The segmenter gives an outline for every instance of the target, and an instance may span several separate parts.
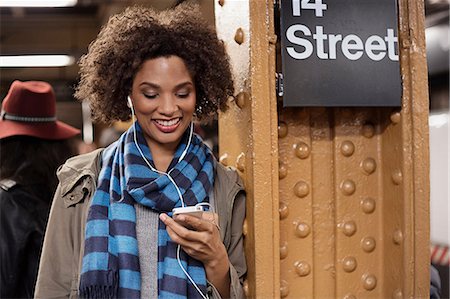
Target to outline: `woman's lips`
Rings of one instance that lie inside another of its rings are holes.
[[[166,120],[162,120],[156,119],[152,120],[155,125],[161,132],[166,133],[171,133],[175,131],[177,129],[181,122],[181,118],[174,118],[176,119]]]

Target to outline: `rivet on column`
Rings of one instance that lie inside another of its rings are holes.
[[[268,40],[270,44],[275,45],[276,45],[277,39],[277,35],[274,34],[274,35],[269,36]]]
[[[390,117],[391,121],[393,124],[397,124],[399,123],[401,119],[401,115],[400,112],[393,112]]]
[[[305,143],[304,142],[300,142],[296,144],[294,144],[294,148],[295,154],[298,158],[302,159],[306,159],[310,154],[310,150],[309,146]]]
[[[245,155],[246,154],[243,153],[239,154],[239,155],[236,160],[236,166],[239,171],[243,172],[245,169]]]
[[[351,180],[346,180],[341,183],[340,187],[343,193],[344,194],[348,196],[353,195],[356,189],[355,183]]]
[[[344,271],[347,272],[352,272],[356,269],[357,265],[357,263],[356,259],[352,256],[348,256],[344,258],[342,262]]]
[[[288,243],[285,241],[280,247],[280,259],[283,259],[287,257],[288,253]]]
[[[244,280],[243,285],[243,290],[246,297],[250,296],[249,295],[249,291],[248,280]]]
[[[394,291],[392,297],[394,299],[403,299],[403,294],[401,289],[397,289],[395,290]]]
[[[399,185],[401,184],[403,179],[402,174],[403,173],[399,170],[395,170],[392,174],[392,180],[395,185]]]
[[[355,222],[353,221],[347,221],[342,224],[338,225],[341,226],[342,230],[345,235],[350,237],[350,236],[354,235],[357,230],[357,227]]]
[[[289,293],[289,285],[287,281],[283,280],[281,280],[280,283],[280,294],[281,298],[287,297]]]
[[[360,203],[362,211],[367,214],[373,213],[376,207],[376,201],[372,198],[363,198]]]
[[[241,45],[244,41],[244,33],[242,29],[243,28],[238,28],[236,31],[234,39],[237,44]]]
[[[341,147],[340,147],[342,155],[346,156],[344,157],[349,157],[354,154],[355,147],[353,143],[353,142],[347,140],[347,141],[342,142]]]
[[[242,230],[244,236],[246,236],[248,233],[248,224],[247,219],[244,219]]]
[[[398,245],[400,245],[402,243],[403,239],[403,235],[402,231],[398,229],[398,230],[395,231],[393,235],[393,242]]]
[[[360,166],[364,171],[368,175],[373,173],[374,172],[375,172],[377,165],[376,166],[376,161],[372,158],[366,158],[366,159],[362,161]]]
[[[371,138],[373,137],[375,133],[375,129],[374,125],[370,123],[366,123],[362,128],[362,135],[367,138]]]
[[[220,156],[219,161],[222,165],[227,166],[228,166],[229,155],[226,153],[224,153],[224,154]]]
[[[376,287],[377,283],[377,279],[375,275],[371,274],[365,274],[362,276],[362,280],[363,286],[366,290],[372,290]]]
[[[311,267],[310,266],[307,262],[303,261],[298,261],[294,264],[296,272],[300,277],[303,277],[309,275],[311,271]]]
[[[279,162],[279,179],[282,179],[286,177],[287,175],[287,168],[286,166],[283,162]]]
[[[294,191],[295,195],[301,198],[302,198],[308,195],[309,193],[309,186],[306,182],[302,181],[298,181],[294,187]]]
[[[279,213],[280,219],[284,219],[287,218],[288,214],[289,214],[289,210],[287,204],[284,202],[280,201],[279,208]]]
[[[283,138],[287,136],[288,132],[288,127],[286,123],[284,122],[279,122],[278,127],[278,136],[279,138]]]
[[[342,298],[345,299],[356,299],[356,297],[352,294],[347,294]]]
[[[309,225],[303,222],[301,222],[297,224],[295,229],[295,233],[297,237],[303,238],[307,237],[310,233],[311,229]]]
[[[364,251],[368,253],[372,252],[376,247],[376,242],[374,238],[370,237],[366,237],[361,240],[361,246]]]
[[[405,49],[409,49],[411,45],[411,43],[409,39],[405,38],[403,39],[402,40],[402,48]]]
[[[241,109],[245,106],[248,102],[250,98],[250,97],[249,93],[242,91],[237,94],[236,99],[235,101],[237,106]]]

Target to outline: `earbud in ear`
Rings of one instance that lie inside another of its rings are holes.
[[[128,95],[127,100],[127,105],[130,109],[133,105],[133,104],[131,99]]]

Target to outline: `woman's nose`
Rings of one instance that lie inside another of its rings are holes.
[[[176,98],[175,100],[173,96],[165,96],[161,98],[161,101],[158,109],[161,114],[169,116],[173,115],[178,109],[178,108],[176,104]]]

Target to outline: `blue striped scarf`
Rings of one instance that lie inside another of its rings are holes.
[[[140,298],[140,286],[141,282],[138,247],[136,232],[136,215],[134,204],[138,203],[150,208],[156,212],[170,213],[173,208],[181,206],[181,201],[175,187],[165,175],[159,175],[151,170],[140,155],[134,142],[132,126],[117,142],[105,149],[102,159],[103,163],[98,182],[98,186],[89,209],[85,234],[85,246],[80,281],[79,292],[80,298]],[[214,161],[213,155],[200,138],[195,135],[183,161],[177,162],[187,144],[188,131],[183,137],[168,169],[174,169],[169,173],[180,189],[187,206],[209,201],[208,195],[213,185]],[[163,222],[159,219],[158,234],[158,298],[197,298],[200,296],[180,268],[176,259],[177,244],[170,239]],[[181,251],[180,258],[184,267],[203,293],[206,293],[206,277],[203,264]],[[148,161],[153,164],[151,154],[138,123],[136,121],[137,141]]]

